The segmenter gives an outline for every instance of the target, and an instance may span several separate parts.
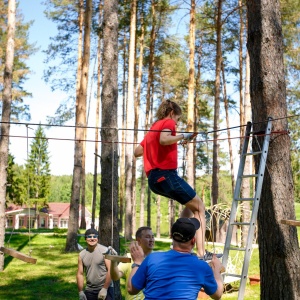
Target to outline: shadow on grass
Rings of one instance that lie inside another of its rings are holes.
[[[77,299],[78,297],[77,287],[75,283],[66,282],[54,276],[48,275],[37,277],[35,280],[17,279],[8,285],[1,285],[0,294],[0,299],[3,300],[19,299],[23,300],[34,300],[38,299],[49,300],[54,299],[52,300],[62,299],[66,300],[71,299]]]
[[[17,234],[19,235],[14,236],[14,239],[10,241],[10,243],[6,245],[5,243],[4,247],[9,248],[10,248],[19,252],[21,252],[21,250],[29,244],[29,240],[28,236]],[[4,270],[9,265],[14,257],[10,256],[11,255],[6,255],[4,261]],[[36,234],[29,238],[32,240],[36,237]],[[16,246],[16,245],[18,242],[18,244],[20,244],[16,249]],[[16,239],[18,239],[17,242],[16,241]],[[19,243],[21,242],[22,244]],[[27,253],[26,255],[28,255]]]

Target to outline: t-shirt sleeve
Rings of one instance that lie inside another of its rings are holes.
[[[135,288],[139,290],[143,290],[145,288],[146,284],[147,267],[148,263],[148,257],[146,257],[136,272],[132,278],[132,284]]]
[[[123,274],[123,276],[125,275],[129,268],[130,266],[131,268],[131,263],[123,263],[121,262],[118,266],[119,272],[120,270]]]
[[[204,282],[205,282],[204,286],[204,290],[206,294],[210,295],[214,294],[217,290],[218,286],[213,274],[213,272],[210,266],[207,263],[207,270],[205,270],[205,278]]]
[[[170,119],[166,119],[165,122],[162,123],[161,130],[168,129],[172,131],[172,133],[176,134],[175,133],[175,126],[176,124],[174,120]]]

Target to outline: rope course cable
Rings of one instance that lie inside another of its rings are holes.
[[[8,123],[11,125],[40,126],[51,127],[74,128],[79,127],[89,129],[96,129],[100,130],[107,129],[117,129],[117,131],[144,131],[142,132],[151,131],[155,131],[157,130],[145,129],[141,129],[119,128],[103,127],[87,126],[65,125],[59,125],[35,123],[29,123],[7,122],[0,122],[1,123]],[[225,128],[204,132],[197,132],[198,134],[206,136],[215,132],[219,132],[236,129],[248,126],[243,124],[243,125],[236,126]],[[245,136],[236,136],[236,137],[212,139],[198,140],[194,140],[194,143],[202,143],[213,142],[217,140],[222,141],[222,140],[237,139],[241,139]],[[90,139],[77,140],[73,138],[63,138],[51,137],[47,137],[43,139],[51,140],[74,141],[97,142],[96,140]],[[300,115],[293,115],[291,116],[281,117],[273,120],[273,122],[285,119],[300,117]],[[289,130],[285,130],[281,131],[272,131],[271,135],[278,134],[289,134]],[[26,138],[28,136],[16,135],[9,135],[9,137],[14,138]],[[123,144],[138,144],[138,143],[118,141],[118,142],[114,141],[114,143]],[[267,120],[254,123],[252,124],[262,124],[267,122]],[[98,142],[103,143],[113,143],[110,141],[98,141]],[[264,136],[264,133],[257,133],[258,136]],[[177,131],[177,133],[185,133],[188,131]],[[27,138],[36,138],[33,135]]]

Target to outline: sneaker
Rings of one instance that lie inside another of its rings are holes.
[[[224,255],[221,253],[214,253],[207,251],[206,252],[203,257],[200,257],[198,258],[204,261],[209,262],[212,260],[214,254],[215,255],[216,255],[217,258],[220,258]]]

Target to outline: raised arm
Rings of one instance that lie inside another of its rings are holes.
[[[112,280],[115,281],[119,280],[123,275],[123,272],[119,270],[118,266],[118,262],[112,260],[111,262],[110,271],[110,275]]]
[[[132,278],[138,269],[139,265],[143,262],[144,258],[144,254],[143,249],[139,246],[137,242],[132,242],[130,246],[130,250],[132,259],[135,265],[132,269],[130,274],[129,277],[127,285],[127,290],[130,295],[135,295],[139,293],[141,291],[137,289],[132,285]]]
[[[211,260],[211,265],[215,279],[217,283],[218,287],[216,291],[213,295],[210,295],[211,298],[215,300],[220,300],[223,294],[223,282],[221,274],[222,265],[219,259],[214,255],[212,261]]]
[[[183,139],[183,134],[180,134],[175,136],[170,133],[172,133],[171,130],[165,129],[160,134],[160,144],[166,146],[166,145],[170,145],[174,144]]]

